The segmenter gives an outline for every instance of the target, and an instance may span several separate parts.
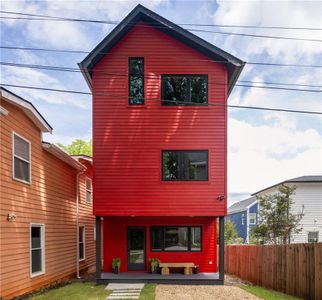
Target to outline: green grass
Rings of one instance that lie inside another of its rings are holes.
[[[110,293],[110,292],[105,290],[106,285],[95,285],[95,283],[73,283],[62,287],[56,288],[43,292],[34,295],[28,298],[28,300],[105,300]],[[155,284],[146,284],[143,289],[141,293],[140,300],[154,300],[155,296]]]
[[[145,285],[141,292],[140,299],[141,300],[154,300],[155,298],[155,292],[156,284],[145,284]]]
[[[241,286],[239,287],[246,291],[257,296],[267,300],[295,300],[300,299],[280,292],[279,292],[264,288],[264,287],[255,286],[245,285],[246,286]]]
[[[106,299],[110,292],[105,290],[105,285],[95,285],[95,283],[73,283],[62,287],[52,289],[36,295],[30,297],[28,300],[54,300],[58,299],[67,300],[101,300]]]

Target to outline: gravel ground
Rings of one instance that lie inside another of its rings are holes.
[[[187,286],[183,285],[157,285],[156,290],[156,296],[155,300],[219,300],[247,299],[252,300],[261,299],[235,286],[217,286],[197,285],[195,286],[191,285]]]

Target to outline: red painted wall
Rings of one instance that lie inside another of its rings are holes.
[[[150,258],[155,257],[159,258],[162,262],[193,262],[200,266],[200,272],[217,272],[217,258],[216,225],[216,218],[207,217],[201,218],[168,217],[168,218],[157,217],[153,218],[143,217],[134,218],[128,217],[105,217],[103,224],[103,253],[104,261],[103,272],[112,272],[111,262],[114,257],[121,257],[121,272],[127,271],[127,239],[126,241],[127,226],[146,226],[146,241],[147,271],[150,270],[149,263],[148,264]],[[202,252],[150,252],[150,225],[202,225]],[[208,263],[212,261],[212,265]]]
[[[208,103],[226,104],[226,92],[227,73],[224,66],[209,60],[209,58],[177,41],[164,33],[145,24],[145,26],[136,26],[95,66],[93,78],[93,133],[94,155],[94,214],[102,216],[222,216],[226,214],[226,201],[220,201],[216,198],[222,194],[226,195],[226,108],[222,106],[193,107],[161,106],[160,100],[161,74],[208,74]],[[209,182],[161,182],[161,149],[209,149]],[[145,97],[147,98],[145,106],[128,106],[128,79],[126,75],[128,70],[128,59],[131,55],[145,58],[145,75],[150,77],[145,79]]]

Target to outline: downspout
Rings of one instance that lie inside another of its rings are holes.
[[[80,279],[79,272],[79,176],[83,173],[81,172],[77,172],[76,177],[76,227],[77,231],[76,236],[76,258],[77,259],[76,264],[76,278],[79,279]]]

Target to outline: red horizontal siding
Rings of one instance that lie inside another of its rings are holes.
[[[226,195],[226,109],[222,106],[192,107],[171,107],[161,106],[160,99],[161,74],[208,74],[208,103],[226,104],[226,92],[225,84],[228,73],[223,65],[210,61],[207,57],[177,41],[164,33],[149,26],[136,26],[95,66],[93,78],[93,132],[94,154],[94,214],[104,216],[219,216],[226,214],[226,201],[220,201],[216,198],[222,194]],[[202,149],[209,150],[209,182],[161,182],[161,153],[162,149]],[[104,74],[127,74],[128,60],[131,56],[139,56],[145,59],[145,83],[145,97],[152,100],[146,100],[144,107],[128,106],[128,77]]]
[[[157,258],[162,262],[192,262],[199,266],[201,272],[217,272],[217,263],[216,222],[216,218],[204,217],[206,218],[183,218],[185,217],[168,218],[160,217],[150,218],[138,217],[140,218],[122,217],[105,217],[103,223],[103,229],[104,261],[103,272],[112,272],[111,262],[113,258],[118,257],[121,259],[121,272],[127,272],[127,243],[126,239],[127,233],[127,226],[142,226],[146,227],[146,271],[150,271],[149,259],[153,258]],[[202,252],[150,252],[150,226],[154,225],[202,225]]]

